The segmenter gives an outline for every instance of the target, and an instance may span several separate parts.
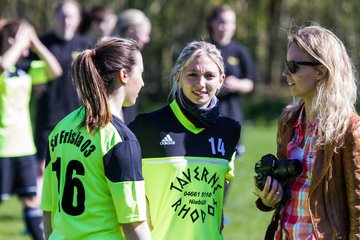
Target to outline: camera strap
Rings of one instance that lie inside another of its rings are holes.
[[[265,235],[265,236],[264,240],[273,240],[274,238],[275,233],[278,228],[279,221],[280,217],[280,206],[282,205],[279,205],[275,210],[275,212],[271,222],[267,228]]]

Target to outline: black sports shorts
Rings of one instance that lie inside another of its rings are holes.
[[[7,199],[13,194],[17,194],[19,197],[28,196],[32,196],[36,195],[37,189],[37,164],[35,159],[35,155],[30,156],[12,157],[3,158],[5,157],[0,157],[0,201]]]

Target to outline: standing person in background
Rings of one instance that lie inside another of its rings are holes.
[[[233,177],[233,164],[236,148],[240,135],[240,126],[238,122],[230,118],[219,115],[218,101],[215,95],[221,87],[225,78],[223,61],[219,51],[212,43],[195,41],[188,44],[181,52],[172,70],[170,78],[172,87],[170,95],[171,103],[161,109],[151,113],[138,115],[129,127],[136,135],[142,148],[143,164],[143,171],[153,239],[168,239],[175,240],[179,239],[196,240],[200,239],[213,240],[223,239],[222,230],[222,213],[224,188]]]
[[[151,28],[151,23],[149,19],[141,10],[135,9],[127,9],[120,14],[118,18],[117,24],[115,30],[113,34],[125,38],[129,38],[136,41],[141,51],[150,40]],[[135,106],[129,107],[123,107],[123,112],[126,125],[133,120],[134,120],[137,114],[137,104],[133,105]]]
[[[21,20],[7,20],[0,31],[0,53],[1,57],[0,66],[0,202],[8,198],[15,193],[19,196],[24,207],[24,212],[23,216],[26,223],[26,226],[33,239],[43,239],[42,220],[42,211],[38,208],[37,193],[37,175],[39,169],[35,158],[36,150],[34,143],[32,127],[29,106],[32,81],[39,76],[31,73],[43,73],[48,79],[52,79],[62,74],[62,70],[60,65],[56,59],[46,47],[40,41],[33,27],[28,22]],[[24,64],[23,59],[29,55],[30,50],[36,53],[44,63],[41,68],[35,69],[37,67],[32,64],[28,66]]]
[[[236,15],[233,9],[228,5],[224,4],[216,7],[213,9],[207,19],[207,27],[210,37],[210,42],[216,45],[220,51],[224,60],[226,77],[223,86],[218,95],[219,101],[220,112],[225,115],[230,117],[242,123],[244,119],[241,107],[241,95],[249,93],[254,89],[254,83],[256,76],[256,66],[250,54],[245,46],[233,39],[236,28]],[[240,141],[237,152],[240,156],[244,153],[245,149],[242,143]]]
[[[105,36],[110,36],[113,32],[117,21],[117,17],[112,9],[102,5],[90,5],[84,8],[82,15],[81,22],[78,30],[80,34],[86,35],[89,37],[94,45],[101,38]]]
[[[147,240],[151,238],[149,228],[146,221],[146,204],[144,184],[141,166],[141,149],[134,135],[123,122],[121,112],[121,106],[130,106],[134,104],[140,90],[145,85],[142,78],[143,66],[142,57],[139,49],[133,40],[105,37],[96,44],[95,48],[83,51],[74,61],[71,73],[84,105],[75,110],[59,122],[49,136],[49,147],[44,176],[44,184],[41,205],[44,211],[44,229],[46,238],[59,239],[118,239]]]
[[[46,47],[50,50],[59,62],[63,70],[63,74],[46,85],[45,92],[39,97],[36,116],[35,141],[38,152],[38,157],[39,161],[43,161],[46,155],[47,139],[50,132],[58,122],[62,118],[75,109],[80,106],[80,100],[71,79],[69,72],[71,63],[80,51],[90,46],[91,44],[88,38],[77,34],[77,30],[80,23],[81,18],[79,5],[74,0],[65,0],[58,3],[55,9],[55,25],[53,31],[42,37],[41,40]]]
[[[334,33],[316,24],[291,29],[288,36],[289,44],[283,73],[294,99],[293,104],[286,107],[279,118],[277,137],[277,156],[280,161],[290,161],[295,158],[301,161],[303,170],[299,176],[288,179],[287,184],[282,185],[283,182],[269,176],[266,181],[264,189],[255,188],[258,195],[257,206],[261,211],[270,211],[275,210],[271,224],[268,229],[266,239],[360,239],[360,233],[360,153],[360,118],[356,112],[355,105],[357,94],[355,71],[354,67],[345,47],[341,41]]]

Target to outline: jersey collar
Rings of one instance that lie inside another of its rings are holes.
[[[174,114],[180,123],[188,130],[196,134],[197,134],[204,130],[206,128],[197,128],[183,113],[180,108],[180,107],[176,101],[177,100],[173,100],[170,104],[170,108],[171,108]]]

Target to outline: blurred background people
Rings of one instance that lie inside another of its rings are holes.
[[[79,33],[88,36],[91,40],[94,45],[100,37],[109,36],[113,33],[117,21],[117,17],[112,9],[103,5],[88,5],[83,11],[80,25],[78,29]]]
[[[125,38],[130,38],[136,41],[139,48],[142,50],[146,44],[150,41],[151,27],[151,23],[149,19],[141,10],[137,9],[128,9],[119,14],[118,18],[114,33],[115,36],[119,36]],[[127,107],[123,107],[124,120],[126,124],[127,124],[134,120],[137,114],[138,104],[133,105],[135,106]]]
[[[254,62],[249,52],[243,44],[233,39],[236,29],[236,15],[233,9],[228,5],[224,4],[214,7],[207,18],[207,27],[211,43],[215,44],[220,51],[224,60],[226,77],[223,86],[218,94],[220,110],[221,113],[243,123],[244,118],[241,106],[241,96],[248,93],[252,92],[254,88],[254,84],[257,70]],[[237,152],[240,156],[244,153],[245,149],[240,139]]]
[[[48,49],[52,52],[59,62],[63,70],[63,74],[49,83],[45,87],[45,92],[38,95],[38,101],[35,131],[35,139],[39,160],[43,161],[45,159],[47,144],[47,139],[50,132],[58,122],[62,118],[75,109],[80,106],[80,100],[76,91],[69,73],[70,66],[73,60],[78,54],[82,50],[90,46],[91,42],[88,38],[78,34],[77,31],[81,18],[80,8],[77,2],[70,0],[65,0],[58,3],[55,9],[55,25],[52,31],[41,37],[41,40]]]
[[[141,10],[137,9],[128,9],[119,14],[118,18],[117,23],[114,34],[124,38],[129,38],[134,39],[137,43],[140,49],[142,50],[146,44],[150,41],[151,27],[151,23],[149,19]]]
[[[15,193],[19,196],[24,207],[24,212],[23,216],[26,223],[26,227],[33,239],[43,239],[42,220],[42,211],[38,208],[37,191],[37,176],[39,169],[36,159],[36,149],[35,147],[29,107],[32,81],[44,76],[50,80],[62,74],[62,70],[60,65],[56,59],[46,47],[40,41],[33,27],[27,22],[23,20],[7,20],[0,31],[0,53],[1,57],[0,66],[0,202],[8,198]],[[37,55],[44,64],[40,65],[32,62],[24,61],[24,57],[28,57],[30,50],[37,54]]]

